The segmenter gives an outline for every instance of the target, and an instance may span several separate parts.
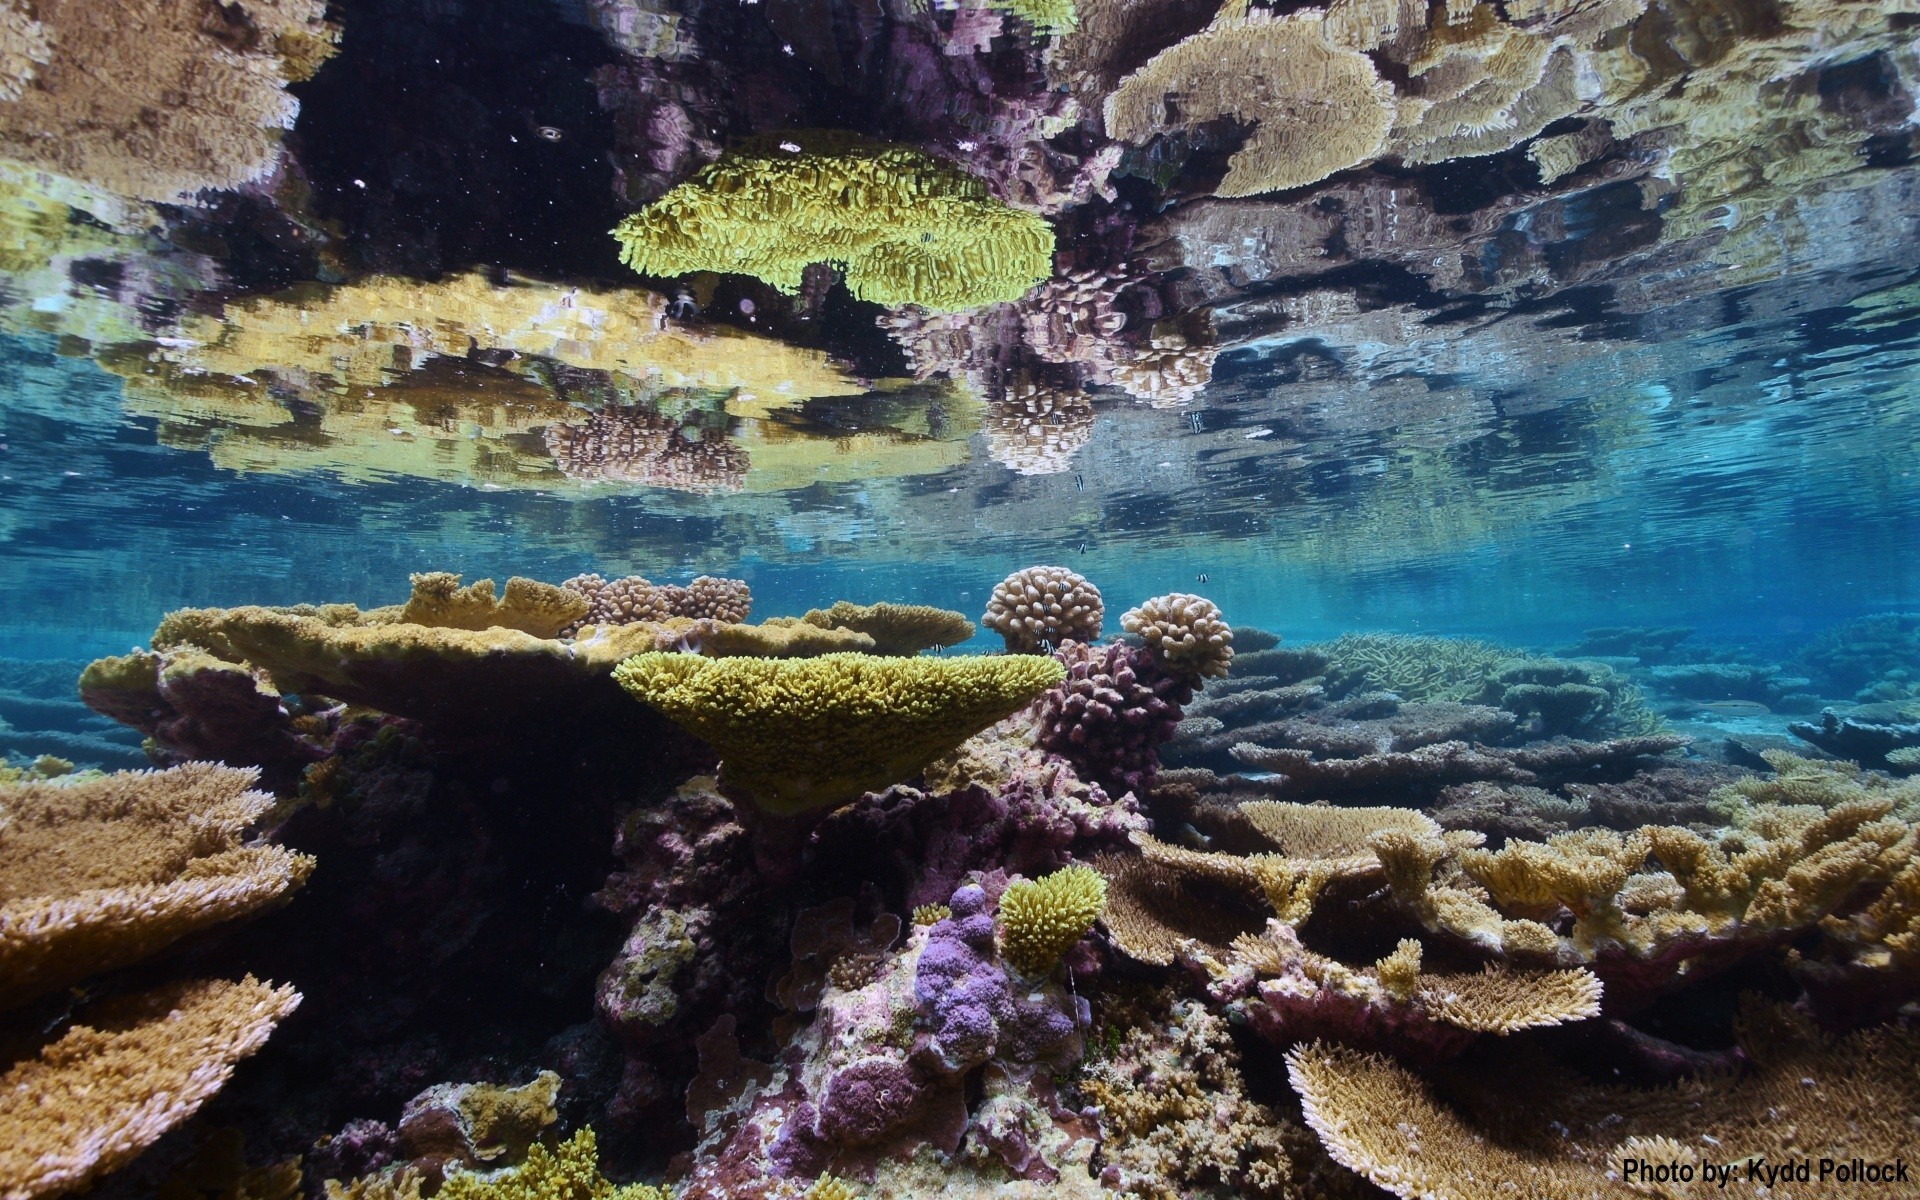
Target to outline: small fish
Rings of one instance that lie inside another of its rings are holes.
[[[535,128],[536,135],[549,142],[558,142],[564,138],[564,132],[557,127],[549,125],[540,125]]]
[[[1771,711],[1767,706],[1756,701],[1733,699],[1708,702],[1699,706],[1706,712],[1717,715],[1733,717],[1768,715]]]
[[[1205,572],[1201,572],[1196,575],[1196,582],[1203,584],[1210,582],[1209,574]]]

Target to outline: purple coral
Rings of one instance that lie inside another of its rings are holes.
[[[1037,742],[1041,747],[1070,761],[1082,776],[1098,782],[1110,792],[1132,791],[1143,795],[1158,769],[1157,748],[1172,737],[1194,692],[1187,682],[1166,672],[1145,650],[1122,644],[1096,648],[1068,642],[1055,655],[1067,668],[1067,678],[1041,698]]]
[[[977,884],[957,889],[949,903],[953,916],[932,926],[918,965],[914,989],[929,1036],[924,1047],[927,1056],[948,1073],[962,1073],[991,1059],[1020,1063],[1057,1062],[1076,1055],[1080,1012],[1068,1012],[1051,993],[1017,994],[995,954],[995,921],[987,911],[987,895]]]

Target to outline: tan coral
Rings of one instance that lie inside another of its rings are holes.
[[[238,983],[213,981],[176,985],[143,995],[121,998],[82,1013],[81,1020],[35,1055],[15,1061],[0,1079],[0,1124],[8,1133],[0,1142],[0,1195],[10,1200],[36,1200],[73,1191],[122,1166],[193,1113],[226,1083],[236,1063],[254,1052],[300,1001],[291,987],[275,988],[249,977]]]
[[[1155,658],[1170,671],[1197,680],[1226,675],[1232,660],[1233,633],[1218,606],[1206,598],[1186,593],[1173,593],[1149,599],[1121,616],[1121,625],[1126,632],[1142,638]]]
[[[0,154],[107,188],[125,196],[171,201],[203,189],[232,187],[267,174],[277,162],[281,131],[292,126],[299,104],[283,87],[332,52],[332,32],[324,23],[325,5],[317,0],[247,0],[211,9],[190,0],[118,0],[110,21],[88,0],[34,0],[33,14],[42,30],[39,43],[13,27],[16,59],[47,52],[15,96],[0,101]]]
[[[501,597],[495,598],[493,580],[484,578],[462,588],[459,575],[445,572],[413,573],[411,595],[400,616],[400,620],[425,626],[477,630],[496,628],[516,629],[541,638],[550,638],[587,615],[591,606],[587,598],[572,590],[517,576],[509,579]]]
[[[1019,475],[1049,475],[1070,471],[1076,453],[1092,439],[1096,419],[1091,402],[1080,392],[1045,386],[1024,378],[1011,387],[1006,398],[991,407],[986,426],[989,454],[994,460]]]
[[[884,655],[913,655],[925,650],[954,646],[967,641],[974,635],[975,625],[960,613],[925,605],[905,605],[883,602],[871,605],[859,605],[846,601],[839,601],[825,610],[810,610],[799,620],[824,629],[846,629],[867,635],[873,642],[872,652]]]
[[[50,62],[52,51],[46,28],[17,0],[6,0],[0,7],[0,101],[14,101],[21,97],[40,66]]]
[[[259,772],[192,762],[166,771],[125,772],[68,782],[38,782],[0,786],[0,811],[6,815],[5,836],[0,842],[0,1008],[151,956],[186,935],[275,906],[306,879],[314,860],[278,846],[240,844],[243,831],[272,804],[272,796],[249,790]]]
[[[1010,653],[1031,653],[1072,641],[1091,643],[1099,637],[1105,608],[1098,588],[1081,575],[1064,567],[1039,565],[1014,572],[995,586],[981,624],[1002,636]]]
[[[1881,1162],[1911,1160],[1920,1147],[1920,1132],[1909,1117],[1920,1105],[1920,1040],[1908,1029],[1880,1026],[1829,1043],[1782,1011],[1747,1008],[1738,1031],[1753,1068],[1742,1076],[1706,1075],[1666,1088],[1641,1092],[1583,1082],[1516,1046],[1506,1056],[1490,1054],[1450,1067],[1446,1102],[1419,1076],[1383,1056],[1319,1044],[1297,1048],[1288,1057],[1289,1075],[1309,1123],[1336,1161],[1404,1200],[1469,1200],[1492,1195],[1621,1197],[1636,1194],[1610,1168],[1637,1152],[1653,1163],[1687,1160],[1695,1147],[1709,1147],[1713,1161],[1731,1164],[1762,1157],[1777,1163],[1785,1145],[1796,1159]]]
[[[754,625],[705,620],[696,621],[685,627],[672,627],[658,638],[663,648],[688,648],[710,658],[746,657],[775,659],[813,658],[842,653],[876,653],[876,638],[862,631],[837,627],[825,628],[799,618],[775,617]]]
[[[541,435],[558,468],[570,479],[639,484],[702,495],[736,492],[744,489],[750,455],[722,431],[688,426],[647,406],[610,406],[567,422],[548,425]]]
[[[1262,10],[1233,19],[1224,12],[1211,27],[1159,54],[1126,79],[1106,101],[1105,120],[1111,136],[1139,143],[1158,134],[1175,122],[1191,125],[1227,115],[1254,126],[1247,142],[1233,157],[1215,194],[1231,198],[1303,186],[1376,157],[1383,148],[1395,114],[1394,94],[1364,54],[1330,45],[1323,35],[1321,13],[1311,11],[1277,18]],[[1178,108],[1169,106],[1168,96],[1179,96]]]

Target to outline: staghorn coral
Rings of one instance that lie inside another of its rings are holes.
[[[1001,896],[998,912],[1002,958],[1030,977],[1049,974],[1071,947],[1090,931],[1105,909],[1107,887],[1104,878],[1092,868],[1076,864],[1037,879],[1015,881]]]
[[[480,630],[499,628],[520,630],[539,638],[551,638],[588,615],[591,603],[576,591],[517,576],[509,579],[501,597],[496,598],[492,579],[481,579],[463,588],[457,573],[431,572],[410,575],[411,593],[398,618],[402,622],[429,627]]]
[[[1227,675],[1233,654],[1233,634],[1217,604],[1200,596],[1183,593],[1173,593],[1149,599],[1121,616],[1122,629],[1145,640],[1149,652],[1171,673],[1182,675],[1197,686],[1202,679]]]
[[[1656,1155],[1702,1146],[1718,1164],[1797,1159],[1878,1162],[1906,1158],[1920,1148],[1912,1123],[1920,1048],[1910,1030],[1883,1026],[1828,1043],[1783,1012],[1747,1008],[1740,1025],[1741,1044],[1754,1069],[1740,1076],[1715,1072],[1665,1089],[1644,1091],[1587,1083],[1519,1049],[1451,1068],[1444,1101],[1424,1079],[1380,1055],[1319,1044],[1297,1048],[1287,1056],[1289,1076],[1310,1125],[1336,1161],[1404,1200],[1426,1197],[1467,1200],[1493,1195],[1622,1197],[1648,1193],[1622,1182],[1620,1161],[1637,1156],[1653,1166],[1677,1160]]]
[[[1074,641],[1090,644],[1099,638],[1104,607],[1099,589],[1081,575],[1066,568],[1041,565],[1018,570],[996,585],[980,624],[1004,637],[1008,653],[1035,653]]]
[[[855,297],[886,305],[915,304],[932,309],[962,309],[1017,298],[1051,273],[1052,231],[1044,219],[993,202],[980,182],[914,150],[832,134],[787,133],[748,141],[616,228],[623,262],[644,274],[673,275],[711,269],[752,275],[787,293],[798,291],[806,265],[827,260],[841,267]]]
[[[167,202],[209,188],[230,188],[270,173],[278,159],[281,130],[291,127],[299,106],[283,86],[308,77],[333,51],[334,30],[323,22],[325,5],[311,0],[246,0],[211,12],[189,0],[120,0],[114,21],[101,21],[96,7],[78,0],[34,0],[31,27],[21,24],[16,9],[6,25],[12,60],[36,63],[30,75],[18,65],[4,75],[10,95],[0,99],[0,154],[129,196]]]
[[[1070,761],[1078,773],[1113,792],[1145,792],[1158,768],[1157,747],[1171,738],[1181,719],[1181,706],[1191,699],[1192,687],[1184,675],[1167,672],[1151,653],[1122,644],[1096,648],[1069,641],[1054,656],[1066,666],[1065,678],[1044,695],[1035,718],[1037,745]]]
[[[811,610],[800,618],[801,622],[827,629],[849,629],[874,639],[872,652],[876,654],[910,656],[925,650],[953,646],[968,641],[975,633],[974,624],[960,613],[929,606],[886,603],[859,605],[840,600],[826,610]]]
[[[189,1117],[228,1081],[236,1062],[254,1053],[301,999],[290,987],[275,988],[248,977],[240,982],[206,981],[176,985],[99,1004],[35,1055],[19,1059],[0,1077],[0,1123],[8,1132],[0,1148],[0,1194],[12,1200],[33,1200],[74,1191],[126,1164],[160,1136]]]
[[[1383,150],[1396,114],[1393,91],[1363,54],[1331,45],[1323,35],[1322,14],[1313,10],[1282,17],[1228,5],[1207,29],[1161,53],[1121,83],[1104,104],[1108,134],[1128,141],[1143,142],[1175,124],[1192,125],[1227,115],[1254,127],[1245,145],[1232,158],[1226,175],[1214,192],[1223,197],[1246,196],[1304,186],[1375,157]],[[1178,96],[1177,109],[1168,103],[1169,96]]]
[[[0,848],[0,1007],[11,1006],[100,972],[148,958],[186,935],[271,908],[304,882],[314,860],[277,846],[241,845],[241,835],[272,803],[271,796],[249,790],[258,772],[196,762],[164,771],[124,772],[87,779],[0,785],[0,808],[7,818]]]
[[[840,804],[910,776],[981,729],[1026,704],[1065,673],[1054,661],[1032,655],[991,658],[887,658],[838,653],[808,660],[722,659],[654,653],[628,659],[616,669],[615,679],[633,695],[713,745],[723,760],[722,779],[738,786],[769,811],[788,814]]]

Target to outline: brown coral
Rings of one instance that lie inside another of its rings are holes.
[[[258,912],[277,903],[305,880],[314,860],[277,846],[239,844],[242,832],[273,803],[269,795],[249,790],[258,772],[196,762],[164,771],[124,772],[66,783],[42,782],[0,786],[7,821],[0,847],[0,1008],[150,956],[190,933]]]
[[[1122,628],[1145,641],[1150,652],[1168,669],[1197,683],[1201,679],[1226,675],[1233,656],[1233,634],[1218,606],[1206,598],[1186,593],[1172,593],[1147,600],[1121,617]]]
[[[743,489],[749,464],[749,454],[722,431],[687,426],[642,405],[604,408],[580,422],[548,425],[543,434],[547,448],[560,470],[571,479],[632,483],[700,494],[734,492]]]
[[[1336,1161],[1404,1199],[1474,1200],[1491,1196],[1628,1197],[1636,1192],[1608,1168],[1636,1155],[1658,1165],[1677,1147],[1710,1147],[1715,1162],[1730,1164],[1751,1160],[1910,1161],[1920,1148],[1920,1136],[1909,1116],[1920,1106],[1920,1042],[1910,1030],[1884,1026],[1829,1043],[1782,1012],[1748,1008],[1740,1025],[1741,1043],[1754,1068],[1744,1076],[1708,1075],[1668,1089],[1642,1092],[1585,1083],[1518,1047],[1457,1062],[1450,1067],[1445,1101],[1419,1076],[1383,1056],[1319,1044],[1296,1049],[1288,1057],[1289,1074],[1309,1123]]]
[[[1106,101],[1105,120],[1111,136],[1139,143],[1175,124],[1193,125],[1227,115],[1254,126],[1247,142],[1233,158],[1215,194],[1232,198],[1303,186],[1369,160],[1381,152],[1396,115],[1393,93],[1364,54],[1331,45],[1323,35],[1322,14],[1312,11],[1276,18],[1262,9],[1234,19],[1227,8],[1211,27],[1163,52],[1125,80]]]
[[[859,605],[840,600],[826,610],[810,610],[799,620],[824,629],[845,629],[864,634],[873,640],[872,652],[884,655],[914,655],[924,650],[954,646],[969,640],[975,632],[974,624],[960,613],[929,606],[886,603]]]
[[[1098,588],[1084,577],[1064,567],[1040,565],[1018,570],[996,585],[980,624],[1002,635],[1009,653],[1034,653],[1072,641],[1091,643],[1099,638],[1105,608]]]
[[[495,598],[493,580],[484,578],[462,588],[458,574],[443,572],[412,574],[411,594],[398,620],[429,627],[477,630],[496,628],[516,629],[540,638],[552,638],[587,615],[591,606],[586,597],[568,589],[517,576],[509,579],[501,597]]]
[[[993,405],[986,422],[989,453],[994,460],[1021,476],[1058,474],[1071,469],[1074,456],[1092,439],[1096,418],[1091,402],[1080,392],[1047,386],[1023,378],[1010,387],[1005,399]]]
[[[291,126],[299,104],[282,89],[333,52],[320,0],[246,0],[211,8],[191,0],[119,0],[108,20],[86,0],[36,0],[32,10],[42,31],[38,51],[47,54],[13,97],[0,101],[0,153],[129,196],[169,201],[205,188],[227,188],[259,177],[272,168],[278,156],[280,131]],[[38,57],[32,41],[22,41],[26,60]]]
[[[194,1112],[227,1082],[235,1063],[253,1053],[301,999],[290,987],[275,988],[249,977],[240,982],[207,981],[174,986],[98,1006],[35,1056],[16,1061],[0,1078],[0,1126],[8,1132],[0,1142],[0,1194],[11,1200],[32,1200],[76,1190],[123,1165]]]

